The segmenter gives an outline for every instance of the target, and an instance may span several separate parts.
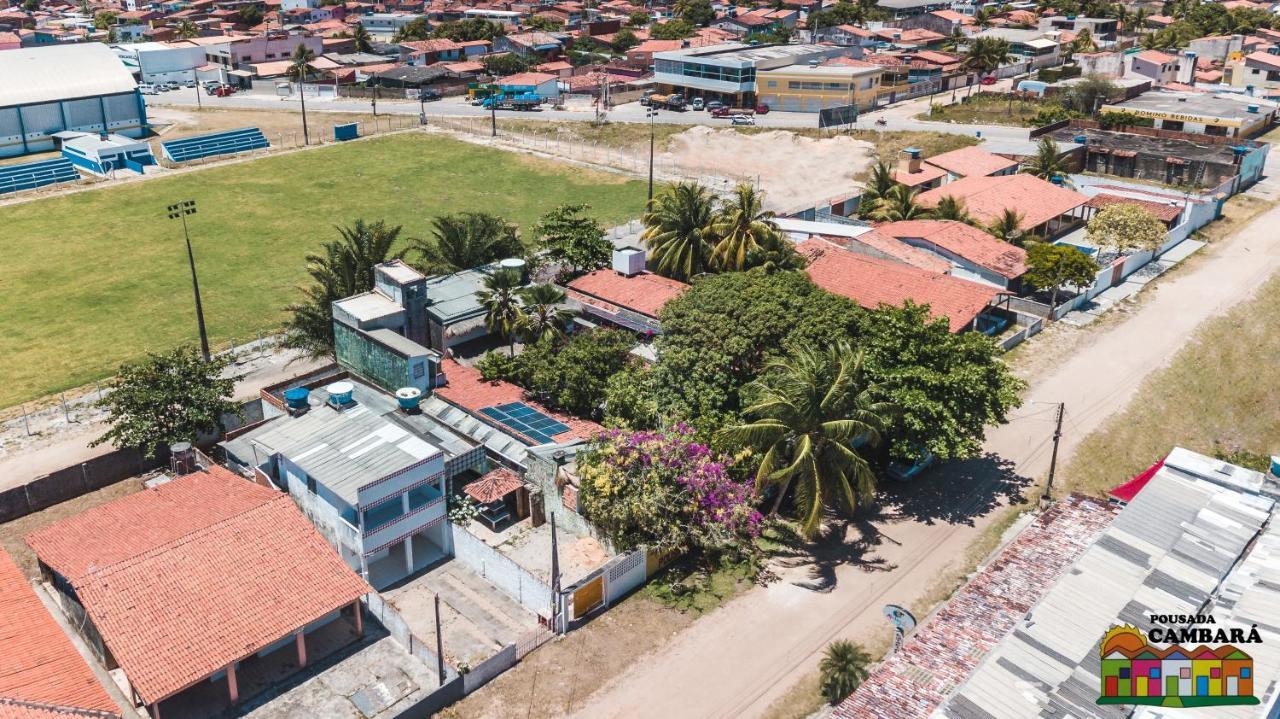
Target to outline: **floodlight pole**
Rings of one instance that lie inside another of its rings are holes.
[[[187,200],[167,206],[169,219],[181,219],[191,273],[195,306],[199,331],[202,355],[205,362],[209,362],[211,358],[199,287],[198,280],[186,217],[196,213],[196,205],[194,200]]]

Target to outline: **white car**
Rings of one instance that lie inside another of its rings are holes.
[[[734,115],[731,119],[731,124],[734,126],[753,126],[756,124],[754,118],[744,115]]]
[[[143,95],[157,95],[160,93],[155,86],[148,84],[139,84],[138,89],[139,93]]]

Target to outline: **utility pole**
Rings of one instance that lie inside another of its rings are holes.
[[[1056,463],[1060,439],[1062,435],[1062,423],[1065,407],[1065,403],[1059,402],[1056,414],[1056,424],[1053,436],[1053,445],[1048,476],[1045,489],[1041,499],[1043,505],[1051,501],[1051,490],[1056,468]]]
[[[551,625],[552,631],[558,634],[560,630],[558,621],[559,615],[560,591],[560,575],[558,557],[558,549],[556,515],[551,513],[551,549],[552,553],[551,560],[551,586],[552,592]]]
[[[496,117],[497,97],[496,92],[497,87],[495,83],[490,83],[489,91],[487,99],[491,110],[491,137],[496,138],[497,134]]]
[[[186,216],[196,214],[196,205],[194,200],[187,200],[167,206],[168,219],[181,219],[191,272],[196,313],[200,338],[202,355],[205,362],[211,361],[207,333],[203,314],[201,298],[192,248],[190,241]]]
[[[654,119],[659,111],[651,106],[647,108],[647,116],[649,120],[650,130],[649,164],[648,179],[648,203],[651,204],[654,192],[654,158],[655,136]]]
[[[439,684],[443,685],[447,679],[443,656],[442,633],[440,614],[440,598],[437,592],[434,596],[435,629],[436,637],[436,647],[438,678]]]

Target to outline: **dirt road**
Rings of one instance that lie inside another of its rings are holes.
[[[885,628],[879,609],[887,602],[908,605],[929,588],[935,579],[958,561],[1011,489],[1047,470],[1053,403],[1066,401],[1069,421],[1060,452],[1060,461],[1091,431],[1130,401],[1143,377],[1166,364],[1197,326],[1250,297],[1262,281],[1280,269],[1280,246],[1272,229],[1280,222],[1280,206],[1263,214],[1230,239],[1209,247],[1176,275],[1144,291],[1150,294],[1130,315],[1089,337],[1070,358],[1032,380],[1023,405],[1009,424],[990,431],[985,446],[989,457],[947,470],[942,480],[951,486],[989,486],[982,492],[961,492],[963,506],[948,503],[947,486],[923,486],[892,514],[873,524],[880,535],[869,562],[836,568],[837,586],[828,594],[814,593],[783,581],[755,589],[690,627],[660,651],[637,660],[633,668],[587,699],[575,717],[662,717],[755,717],[816,665],[822,650],[833,638],[864,640]]]

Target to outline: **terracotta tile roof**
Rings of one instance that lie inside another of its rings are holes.
[[[960,177],[979,176],[987,176],[1016,167],[1019,162],[984,151],[977,147],[966,147],[944,153],[925,159],[925,163],[941,168]]]
[[[108,712],[93,710],[88,710],[72,707],[0,697],[0,719],[110,719],[121,716],[118,712]]]
[[[0,548],[0,697],[11,700],[105,712],[119,717],[119,709],[98,681],[94,673],[53,618],[7,552]],[[41,716],[30,706],[0,705],[0,717]]]
[[[949,196],[964,200],[967,209],[974,218],[986,223],[996,220],[1007,207],[1023,214],[1022,230],[1030,229],[1083,205],[1088,198],[1071,190],[1057,186],[1028,174],[997,176],[969,176],[920,194],[916,202],[925,207],[934,207],[941,198]]]
[[[505,468],[499,468],[490,471],[478,479],[466,485],[463,490],[470,496],[481,503],[489,503],[499,500],[523,486],[523,481],[512,470]]]
[[[432,39],[419,41],[408,41],[399,43],[400,47],[408,49],[415,52],[441,52],[459,49],[463,46],[452,40],[443,38]]]
[[[549,73],[531,72],[524,72],[500,78],[497,81],[500,86],[535,86],[551,80],[557,79],[557,76]]]
[[[902,650],[887,657],[855,692],[837,706],[832,715],[837,719],[920,719],[931,716],[988,655],[1022,621],[1053,584],[1083,554],[1111,523],[1118,511],[1104,501],[1073,493],[1039,515],[907,639]]]
[[[799,244],[797,249],[810,259],[806,271],[815,283],[828,291],[851,299],[866,308],[873,309],[883,304],[900,306],[909,300],[921,305],[928,304],[931,317],[947,319],[951,332],[958,332],[966,328],[1002,291],[990,286],[855,253],[820,240],[811,239]]]
[[[441,368],[447,379],[447,385],[433,389],[434,394],[448,402],[467,411],[478,419],[501,429],[506,433],[523,438],[532,445],[537,443],[530,438],[524,438],[513,430],[497,423],[480,413],[480,409],[513,402],[523,402],[530,407],[553,418],[569,427],[568,431],[551,436],[554,441],[559,442],[588,438],[603,430],[602,425],[566,414],[553,411],[537,402],[527,398],[523,389],[516,385],[502,381],[485,381],[477,369],[459,364],[454,359],[442,359]]]
[[[1181,214],[1183,209],[1182,205],[1171,205],[1167,203],[1137,199],[1104,193],[1100,193],[1089,199],[1085,206],[1100,210],[1115,204],[1128,204],[1140,206],[1146,209],[1162,222],[1167,223],[1177,219]]]
[[[919,187],[932,181],[940,179],[946,176],[946,172],[940,168],[934,167],[926,163],[922,163],[918,172],[912,173],[903,172],[901,169],[895,169],[891,175],[894,181],[909,187]]]
[[[1244,57],[1246,63],[1251,62],[1271,68],[1280,70],[1280,56],[1275,55],[1262,51],[1256,51]]]
[[[1167,64],[1173,62],[1175,58],[1168,54],[1155,50],[1147,50],[1139,53],[1134,57],[1155,64]]]
[[[573,280],[567,287],[572,291],[601,300],[656,319],[657,314],[666,303],[682,294],[689,286],[683,283],[647,272],[628,277],[609,269],[600,269]]]
[[[80,542],[72,563],[87,570],[71,582],[95,626],[134,688],[148,704],[170,696],[228,665],[281,639],[372,591],[334,552],[286,494],[257,485],[225,471],[201,471],[90,510],[27,537],[43,562],[42,548],[55,547],[65,553],[72,542]],[[183,530],[154,533],[152,527],[171,524]],[[138,534],[150,541],[123,539]]]
[[[881,233],[876,229],[851,238],[822,235],[818,236],[824,240],[855,252],[859,251],[858,245],[867,248],[874,257],[877,253],[887,255],[893,259],[918,268],[938,273],[947,273],[951,268],[951,263],[930,253],[908,245],[892,237]]]
[[[1026,251],[992,236],[984,231],[961,222],[950,220],[916,220],[890,223],[878,226],[876,231],[898,239],[919,238],[994,272],[1008,279],[1015,279],[1026,272]]]

